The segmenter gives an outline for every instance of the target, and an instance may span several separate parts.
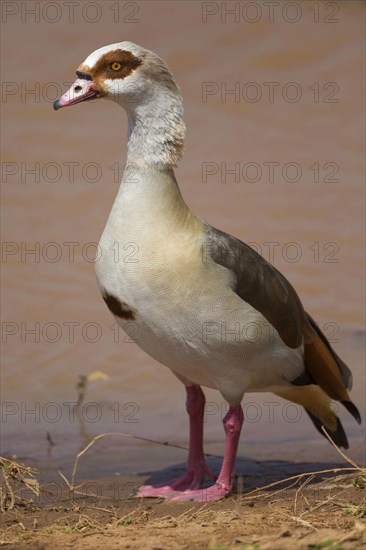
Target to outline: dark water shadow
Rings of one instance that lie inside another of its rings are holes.
[[[236,464],[236,492],[246,492],[253,489],[263,487],[270,484],[283,481],[283,486],[296,482],[296,479],[290,480],[291,477],[304,475],[299,480],[304,480],[317,472],[322,472],[310,479],[309,484],[315,483],[337,475],[353,473],[351,465],[345,462],[298,462],[275,460],[254,461],[246,458],[239,458]],[[160,484],[182,475],[185,471],[185,463],[180,463],[157,471],[148,471],[140,472],[139,475],[146,477],[143,483],[149,485]],[[211,457],[206,461],[209,466],[217,476],[221,467],[222,459],[218,457]],[[273,487],[268,488],[268,491],[275,491],[281,488],[282,484],[278,483]],[[206,479],[202,487],[208,487],[212,482]]]

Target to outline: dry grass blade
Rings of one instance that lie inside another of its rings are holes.
[[[345,455],[335,443],[322,425],[322,430],[325,435],[330,442],[337,451],[344,459],[344,460],[350,464],[356,469],[360,471],[364,474],[366,474],[366,470],[357,465],[354,461]]]
[[[297,512],[297,503],[299,494],[315,477],[315,475],[312,475],[302,483],[298,489],[296,491],[294,499],[294,513],[296,516]]]
[[[8,478],[4,475],[4,482],[6,487],[6,491],[1,488],[1,512],[5,513],[8,509],[8,512],[14,508],[15,501],[15,497],[14,492],[9,482]]]
[[[97,441],[106,437],[117,436],[125,438],[135,439],[163,446],[167,446],[177,448],[188,451],[187,447],[181,445],[155,440],[148,438],[127,433],[119,432],[107,432],[94,437],[88,444],[88,445],[77,454],[74,464],[71,477],[71,482],[69,482],[62,472],[58,471],[59,474],[72,492],[76,492],[75,482],[75,478],[79,460]]]
[[[305,514],[309,514],[312,513],[327,504],[328,504],[334,500],[332,499],[336,497],[331,498],[329,495],[329,497],[321,502],[315,506],[311,507],[309,510],[305,510],[305,511],[301,513],[299,517],[302,518]]]
[[[118,432],[110,432],[101,434],[93,438],[85,448],[77,454],[74,465],[71,477],[71,483],[69,483],[70,489],[73,490],[76,473],[79,460],[97,441],[106,437],[117,436],[125,438],[136,439],[138,440],[156,444],[166,446],[182,449],[188,451],[187,447],[175,444],[171,444],[166,442],[163,442],[139,436],[133,434]]]
[[[285,478],[260,487],[255,488],[244,496],[245,499],[256,498],[251,495],[271,488],[284,483],[289,482],[294,480],[298,480],[306,476],[312,476],[324,474],[329,473],[337,473],[341,471],[350,473],[352,472],[359,471],[359,467],[353,468],[346,467],[344,468],[339,468],[327,469],[310,472],[306,472]],[[296,482],[292,484],[294,485],[297,483]],[[282,489],[278,491],[279,493]],[[288,487],[283,488],[287,489]]]
[[[0,507],[2,512],[13,509],[15,502],[15,493],[12,484],[14,485],[16,491],[22,485],[23,485],[37,496],[39,496],[39,484],[35,476],[35,470],[29,467],[26,467],[12,460],[0,457],[0,470],[3,479],[4,485],[1,490],[1,503]]]
[[[112,522],[108,526],[115,527],[122,523],[128,518],[135,514],[139,511],[143,510],[143,507],[141,506],[139,507],[125,515],[123,517],[117,518]]]
[[[316,531],[318,531],[318,529],[314,526],[305,520],[302,519],[302,518],[295,516],[289,516],[291,520],[292,520],[299,523],[304,526],[307,527]]]

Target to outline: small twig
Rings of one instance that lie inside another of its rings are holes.
[[[48,432],[46,432],[46,439],[49,444],[50,448],[51,447],[56,445],[53,440],[51,434]]]
[[[313,507],[309,510],[305,510],[299,517],[301,518],[302,516],[306,514],[311,513],[318,509],[326,504],[327,504],[333,500],[332,497],[328,496],[328,498],[317,505]],[[333,498],[335,498],[334,496]]]
[[[116,518],[113,522],[109,524],[112,527],[116,526],[121,522],[130,517],[138,511],[144,509],[141,506],[139,507],[120,518]]]
[[[14,492],[6,475],[4,475],[4,480],[6,487],[7,491],[4,493],[4,497],[1,500],[1,511],[4,512],[12,510],[14,508],[15,500]],[[6,507],[4,505],[9,498],[10,502]]]
[[[252,498],[251,495],[260,491],[268,489],[280,484],[290,481],[300,479],[305,476],[317,475],[327,473],[336,473],[340,471],[346,471],[350,472],[359,471],[359,468],[352,468],[346,467],[344,468],[326,469],[313,472],[308,472],[289,477],[254,489],[245,495],[244,498]]]
[[[58,471],[59,475],[60,475],[70,489],[71,491],[71,486],[69,482],[62,472],[59,469]]]
[[[268,498],[270,497],[271,499],[278,494],[293,487],[298,484],[299,478],[296,478],[294,482],[289,485],[278,490],[272,493],[269,493],[265,495],[264,494],[262,498]],[[258,497],[261,497],[262,495],[259,494]],[[247,496],[246,494],[244,498]],[[255,498],[257,497],[252,497]],[[284,481],[286,481],[285,479]]]
[[[118,436],[126,438],[130,438],[139,440],[160,445],[164,446],[168,446],[185,450],[188,451],[187,447],[182,446],[177,444],[171,444],[167,442],[163,442],[139,436],[133,434],[118,432],[110,432],[101,434],[93,438],[85,448],[77,454],[74,465],[71,478],[71,491],[74,486],[74,482],[79,459],[87,452],[89,448],[93,446],[95,442],[103,438],[111,436]]]
[[[323,432],[327,438],[333,446],[344,459],[346,461],[350,464],[356,469],[364,473],[365,473],[365,469],[362,468],[356,464],[353,460],[346,456],[334,442],[323,426],[321,428]]]
[[[318,529],[308,522],[296,516],[289,515],[279,510],[276,512],[278,513],[286,517],[286,518],[290,518],[290,519],[316,531],[318,531]]]
[[[59,474],[65,482],[69,489],[73,494],[74,495],[80,495],[84,497],[87,496],[83,492],[76,490],[78,489],[84,485],[86,483],[81,483],[76,486],[72,486],[65,476],[64,475],[59,469],[58,472]],[[108,500],[112,500],[112,497],[102,495],[98,495],[97,494],[93,495],[87,495],[90,496],[97,497],[100,499]]]
[[[80,407],[84,400],[87,384],[88,380],[87,376],[83,375],[79,375],[79,380],[76,387],[78,395],[78,398],[76,406],[77,408]]]
[[[93,510],[97,510],[102,511],[115,516],[116,514],[115,510],[113,508],[113,511],[106,508],[105,508],[94,506],[83,505],[83,508]]]
[[[297,522],[303,525],[316,531],[318,531],[318,529],[308,522],[298,517],[294,516],[289,516],[292,520]]]
[[[303,482],[300,486],[296,491],[294,499],[294,513],[296,516],[297,510],[297,503],[299,492],[302,491],[307,484],[314,479],[315,476],[313,475],[311,476],[309,476],[309,478]]]
[[[181,518],[185,515],[186,515],[190,512],[196,508],[194,507],[190,508],[190,509],[186,511],[181,514],[176,518],[177,520]],[[204,505],[207,506],[207,503]],[[203,507],[202,508],[203,510]]]

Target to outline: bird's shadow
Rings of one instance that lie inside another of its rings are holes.
[[[274,484],[266,489],[270,492],[275,491],[296,482],[297,475],[299,484],[307,479],[307,484],[313,484],[338,475],[336,470],[339,470],[339,474],[346,473],[352,473],[352,471],[341,470],[348,467],[347,463],[325,462],[294,462],[282,460],[266,460],[256,461],[244,458],[239,458],[236,463],[235,489],[234,493],[245,493],[251,490]],[[148,476],[143,482],[147,485],[155,485],[159,486],[184,474],[187,466],[183,462],[157,471],[148,471],[140,472],[140,476]],[[207,464],[216,476],[218,476],[222,463],[222,459],[218,457],[208,457]],[[206,487],[213,483],[207,477],[201,487]]]

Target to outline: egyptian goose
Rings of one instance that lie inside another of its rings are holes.
[[[55,110],[96,98],[110,99],[123,107],[128,117],[128,145],[127,166],[133,165],[136,176],[130,177],[131,169],[126,170],[100,242],[101,260],[95,263],[98,283],[104,300],[122,328],[134,321],[138,332],[138,346],[171,370],[186,387],[190,432],[189,451],[186,474],[159,487],[144,486],[139,489],[139,496],[162,496],[174,500],[217,500],[232,492],[237,449],[243,420],[241,402],[246,392],[270,392],[304,406],[319,433],[323,425],[335,444],[348,448],[347,436],[331,405],[331,399],[341,402],[360,424],[360,416],[347,391],[352,383],[351,372],[334,351],[313,319],[305,311],[295,290],[282,274],[252,249],[236,238],[212,227],[197,217],[184,202],[173,172],[182,155],[185,132],[182,97],[169,68],[156,54],[130,42],[122,42],[97,49],[78,68],[76,81],[64,95],[54,102]],[[220,474],[211,487],[199,489],[205,475],[214,477],[206,464],[203,451],[203,420],[205,401],[201,386],[217,389],[230,406],[223,422],[226,435],[225,454]],[[115,243],[119,243],[121,249],[132,242],[138,245],[137,262],[115,261]],[[232,326],[241,328],[236,335],[228,330]],[[221,326],[227,327],[226,338],[222,338]]]

